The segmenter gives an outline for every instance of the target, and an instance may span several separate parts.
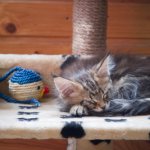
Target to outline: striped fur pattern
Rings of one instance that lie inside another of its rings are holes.
[[[61,67],[62,68],[62,72],[60,76],[54,78],[55,87],[58,92],[57,97],[63,111],[69,111],[74,116],[92,115],[95,116],[119,116],[121,115],[126,116],[141,115],[150,114],[150,66],[149,68],[150,61],[150,57],[143,56],[121,55],[115,55],[109,54],[105,59],[96,57],[83,58],[79,56],[66,56],[64,62]]]

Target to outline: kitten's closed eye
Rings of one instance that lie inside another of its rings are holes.
[[[83,100],[81,104],[82,105],[85,107],[86,107],[90,110],[98,112],[101,112],[105,107],[105,103],[104,102],[99,100],[100,101],[90,100]]]

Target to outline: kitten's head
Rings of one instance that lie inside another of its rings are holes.
[[[108,57],[103,63],[101,66],[101,62],[92,68],[88,70],[82,70],[82,71],[77,73],[72,79],[67,79],[62,77],[58,77],[54,78],[54,82],[57,89],[59,93],[59,97],[65,102],[69,104],[77,104],[81,103],[85,106],[91,110],[97,111],[101,111],[104,109],[107,102],[105,98],[105,92],[107,89],[109,83],[110,77],[109,79],[108,63]]]

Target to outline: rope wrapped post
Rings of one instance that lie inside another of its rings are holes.
[[[106,38],[107,18],[107,0],[74,0],[73,13],[73,47],[72,45],[73,53],[76,54],[85,54],[100,55],[104,54],[104,53],[106,49]]]

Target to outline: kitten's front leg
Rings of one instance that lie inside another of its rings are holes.
[[[88,115],[88,111],[87,108],[81,105],[76,105],[72,106],[70,110],[70,114],[73,116],[79,117],[83,116],[87,116]]]

